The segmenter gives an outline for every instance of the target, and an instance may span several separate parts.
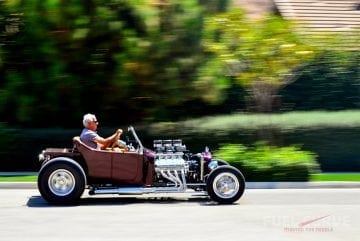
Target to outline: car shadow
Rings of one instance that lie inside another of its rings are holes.
[[[28,201],[26,205],[31,208],[46,208],[63,207],[86,206],[98,206],[125,205],[148,204],[152,205],[163,204],[167,204],[190,203],[196,203],[201,206],[210,206],[214,205],[218,206],[219,204],[209,199],[209,197],[202,195],[192,195],[189,197],[163,197],[165,196],[157,197],[154,196],[150,197],[137,196],[115,197],[98,197],[87,196],[80,199],[77,203],[69,205],[55,205],[49,203],[40,196],[31,196]],[[238,205],[236,203],[232,205]]]

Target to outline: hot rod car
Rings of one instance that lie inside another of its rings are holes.
[[[190,153],[180,139],[174,140],[153,140],[154,151],[144,147],[134,128],[130,126],[128,130],[132,135],[132,140],[128,140],[126,151],[98,150],[87,146],[77,137],[73,138],[74,146],[70,148],[46,148],[39,156],[41,168],[38,174],[38,188],[43,198],[50,203],[57,204],[69,204],[77,202],[81,197],[85,189],[89,189],[89,195],[107,194],[136,195],[158,193],[181,193],[189,191],[202,192],[208,195],[213,201],[223,204],[229,204],[238,200],[243,194],[245,187],[245,181],[241,171],[231,166],[225,160],[213,159],[208,147],[204,152],[195,154]]]

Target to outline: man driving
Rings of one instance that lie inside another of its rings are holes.
[[[121,143],[113,143],[120,139],[120,137],[122,133],[122,129],[118,129],[114,134],[106,138],[104,138],[98,135],[96,131],[99,123],[95,115],[89,113],[84,115],[83,120],[84,129],[82,131],[80,136],[80,140],[88,146],[95,149],[105,149],[108,147],[114,147]],[[124,145],[123,142],[122,145]]]

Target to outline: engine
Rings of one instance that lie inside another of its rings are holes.
[[[188,162],[184,158],[184,153],[186,150],[186,146],[182,144],[182,140],[176,139],[178,140],[154,140],[155,158],[154,160],[155,170],[158,180],[165,179],[175,185],[175,186],[182,187],[186,182],[185,176],[189,170]]]
[[[186,149],[185,145],[182,145],[182,140],[154,140],[154,148],[156,152],[155,159],[155,171],[158,172],[162,170],[179,171],[183,170],[186,171],[186,163],[183,157]]]

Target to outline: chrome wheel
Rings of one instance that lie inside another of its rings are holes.
[[[74,190],[76,183],[75,178],[71,172],[65,169],[57,169],[51,173],[48,180],[48,184],[50,191],[54,194],[58,196],[64,196],[68,195]]]
[[[238,178],[233,174],[229,172],[226,172],[222,173],[217,176],[216,177],[213,182],[213,189],[217,196],[224,199],[228,199],[233,197],[238,193],[240,185],[239,184]]]
[[[241,172],[237,169],[233,167],[228,165],[224,165],[216,168],[210,173],[206,182],[207,191],[209,196],[212,200],[217,202],[221,204],[230,204],[235,202],[241,197],[244,192],[245,188],[245,180]]]
[[[63,205],[74,204],[79,200],[84,191],[86,183],[86,177],[82,167],[73,160],[68,158],[63,157],[59,157],[51,160],[44,164],[39,171],[37,185],[38,183],[38,188],[43,198],[50,203],[55,204],[59,204]]]

